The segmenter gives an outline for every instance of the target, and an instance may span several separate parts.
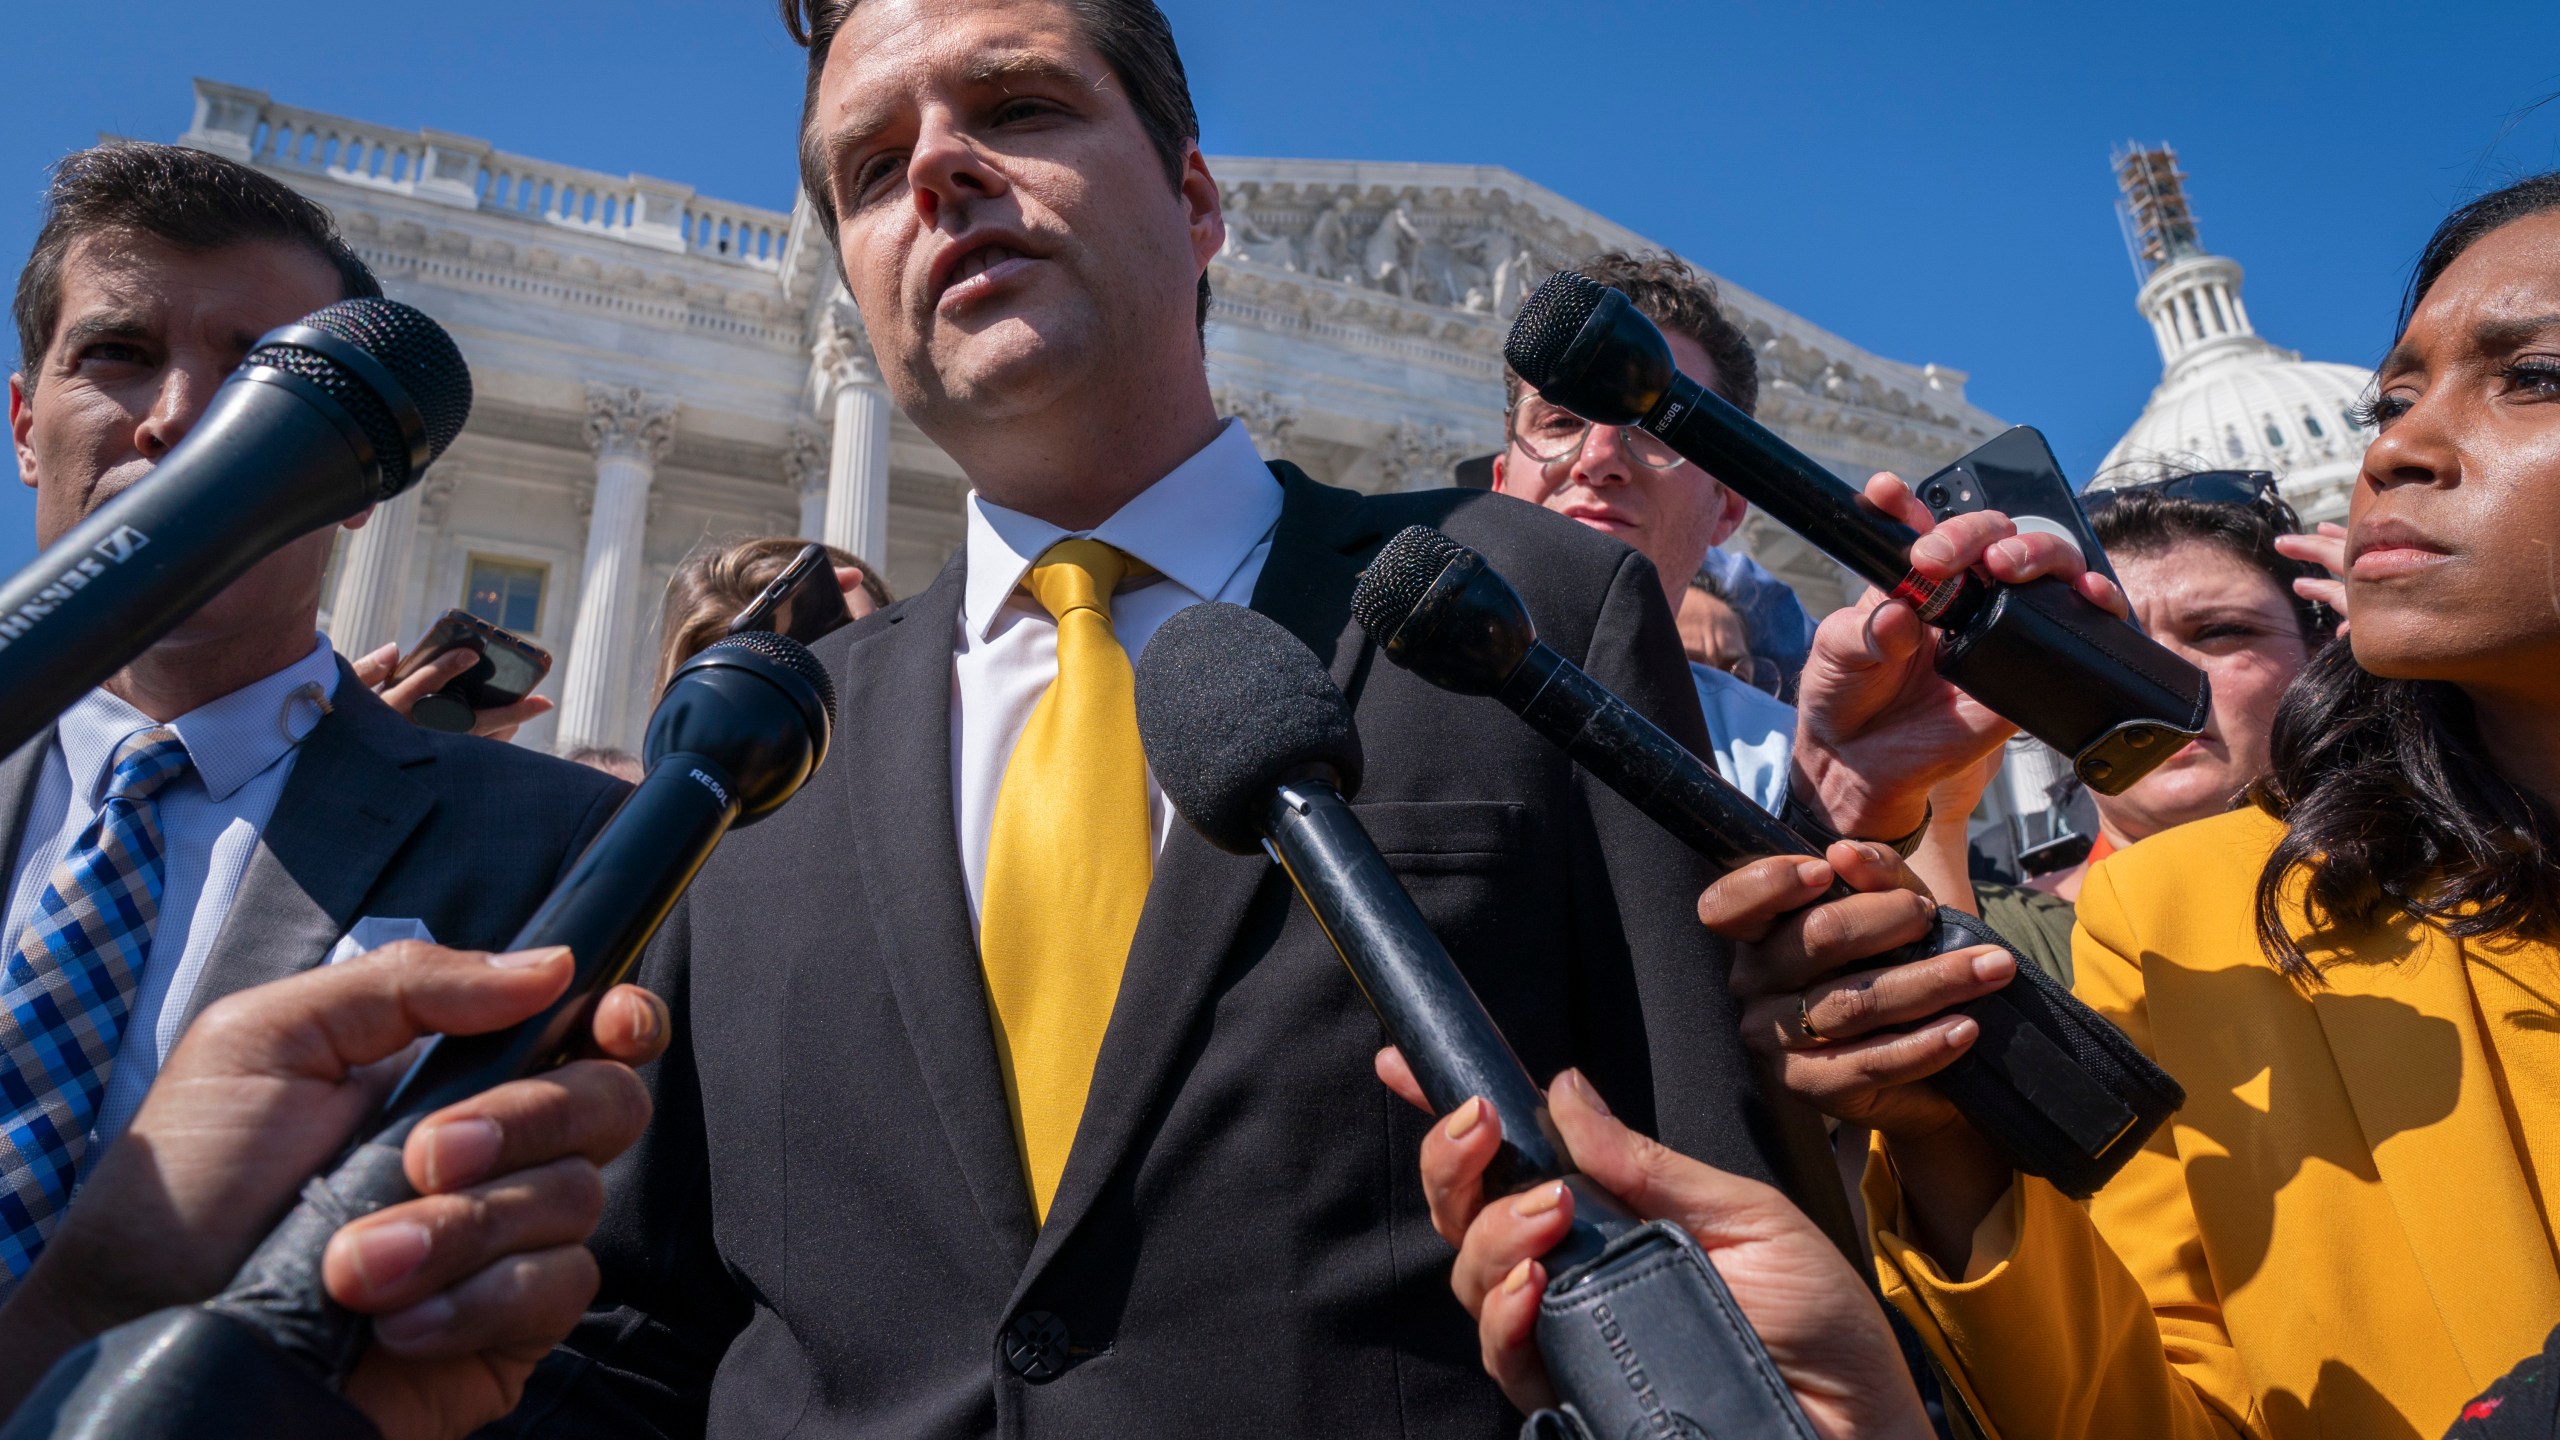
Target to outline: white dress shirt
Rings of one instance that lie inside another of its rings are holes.
[[[966,586],[953,667],[952,754],[955,818],[973,923],[979,916],[991,826],[1008,760],[1035,707],[1057,675],[1055,621],[1021,584],[1036,559],[1060,540],[1089,535],[1155,568],[1160,577],[1122,586],[1110,606],[1115,634],[1134,665],[1163,621],[1190,605],[1212,600],[1249,605],[1282,510],[1282,490],[1240,422],[1230,420],[1209,444],[1090,531],[1071,532],[970,494],[967,510]],[[1150,774],[1149,803],[1159,853],[1175,817]]]
[[[1797,717],[1795,709],[1726,671],[1692,661],[1691,668],[1709,733],[1713,764],[1724,779],[1742,790],[1770,814],[1777,814],[1784,804],[1791,772],[1791,755]]]
[[[329,641],[322,636],[306,658],[169,722],[184,745],[192,766],[156,796],[165,854],[164,887],[150,945],[82,1163],[86,1170],[131,1120],[178,1035],[190,999],[293,766],[297,746],[321,720],[341,678]],[[126,739],[159,723],[104,690],[95,690],[64,711],[44,760],[20,839],[1,941],[13,953],[59,863],[100,809],[116,752]]]

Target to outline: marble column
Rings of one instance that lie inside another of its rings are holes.
[[[419,483],[376,507],[364,527],[347,535],[330,604],[329,640],[338,653],[352,660],[386,643],[406,643],[413,638],[401,633],[402,614],[419,523],[422,494],[430,477],[422,477]]]
[[[841,298],[828,307],[812,357],[813,398],[820,413],[831,417],[833,435],[820,538],[879,566],[887,567],[887,522],[890,430],[893,410],[856,310]]]
[[[561,694],[557,746],[564,751],[580,745],[623,745],[623,705],[644,638],[637,616],[637,589],[653,474],[673,442],[677,403],[630,386],[588,386],[586,435],[596,458],[595,486],[576,617]]]

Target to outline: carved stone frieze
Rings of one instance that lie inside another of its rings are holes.
[[[1214,393],[1213,400],[1219,413],[1240,420],[1245,426],[1257,449],[1266,460],[1288,459],[1291,439],[1299,421],[1300,411],[1297,405],[1268,391],[1224,385]]]
[[[1465,442],[1445,424],[1403,419],[1380,451],[1380,466],[1386,491],[1399,491],[1436,488],[1451,484],[1454,466],[1472,452]]]
[[[589,382],[586,390],[585,436],[590,450],[600,458],[636,457],[653,466],[664,459],[674,440],[677,402],[671,397],[652,394],[636,386]]]
[[[790,426],[786,439],[783,466],[785,484],[795,493],[804,497],[824,493],[828,481],[830,458],[827,434],[811,421],[798,420]]]

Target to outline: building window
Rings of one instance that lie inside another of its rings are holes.
[[[528,635],[539,633],[548,567],[540,565],[476,555],[469,559],[466,594],[463,606],[469,613],[513,632]]]
[[[2285,437],[2278,426],[2272,419],[2267,419],[2265,426],[2265,436],[2270,445],[2281,449],[2286,443]]]
[[[2302,417],[2308,434],[2312,439],[2317,440],[2325,438],[2325,431],[2317,417],[2310,412],[2306,410]]]

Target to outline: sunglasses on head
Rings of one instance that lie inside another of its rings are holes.
[[[2257,512],[2281,533],[2297,533],[2302,529],[2298,515],[2282,497],[2275,474],[2261,470],[2211,470],[2167,477],[2153,481],[2111,487],[2093,496],[2087,508],[2093,515],[2120,497],[2142,492],[2199,503],[2233,505]]]

